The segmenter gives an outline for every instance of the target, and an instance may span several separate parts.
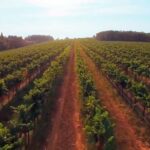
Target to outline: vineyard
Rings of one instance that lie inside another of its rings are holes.
[[[0,150],[81,150],[150,150],[150,44],[142,42],[101,42],[94,39],[77,39],[75,40],[58,40],[45,43],[32,45],[17,49],[0,52]]]

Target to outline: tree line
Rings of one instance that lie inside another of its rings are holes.
[[[3,33],[1,33],[0,38],[0,51],[4,50],[17,48],[25,46],[32,44],[43,42],[51,40],[53,40],[53,37],[52,36],[40,35],[32,35],[25,38],[24,38],[17,36],[4,36]]]
[[[115,31],[109,30],[111,31],[105,31],[97,33],[95,37],[97,40],[108,41],[137,41],[146,42],[150,42],[150,33],[139,32],[127,31]]]
[[[40,35],[32,35],[27,37],[26,36],[25,41],[26,41],[30,43],[38,43],[47,41],[52,40],[54,40],[52,36]]]

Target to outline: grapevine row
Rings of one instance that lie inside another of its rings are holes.
[[[42,63],[43,60],[48,60],[49,52],[50,52],[54,49],[61,49],[64,45],[64,43],[68,44],[67,40],[66,42],[62,41],[55,41],[53,42],[52,42],[41,44],[30,46],[26,46],[28,47],[21,48],[14,50],[10,50],[5,52],[1,52],[0,55],[0,77],[2,78],[6,76],[11,73],[16,71],[16,69],[19,70],[24,68],[28,69],[29,72],[33,70],[37,63],[38,65],[40,61]]]
[[[0,136],[0,146],[2,150],[7,149],[16,149],[20,147],[26,146],[29,142],[30,137],[29,133],[34,130],[37,125],[37,120],[39,120],[44,109],[50,100],[49,98],[52,93],[52,92],[56,92],[54,90],[57,83],[62,76],[63,72],[63,68],[67,61],[69,56],[70,51],[70,47],[67,47],[64,52],[60,54],[61,55],[56,58],[56,60],[51,63],[51,65],[44,73],[40,78],[35,80],[33,88],[25,95],[24,95],[23,99],[24,99],[20,105],[16,107],[11,107],[14,111],[14,115],[10,121],[6,124],[4,126],[1,122],[0,127],[0,131],[2,131],[3,135],[4,136]]]
[[[113,127],[114,125],[111,120],[108,113],[100,104],[100,99],[98,99],[96,90],[92,76],[89,72],[87,67],[85,63],[78,53],[77,60],[77,69],[79,81],[80,81],[81,95],[83,101],[82,104],[82,116],[84,124],[84,126],[88,141],[89,145],[88,147],[94,148],[95,147],[96,149],[96,144],[98,143],[106,150],[115,150],[115,141],[113,133]]]
[[[15,63],[13,60],[9,60],[9,61],[13,61],[10,64],[12,63],[16,65],[9,68],[16,70],[12,72],[7,74],[6,77],[0,79],[0,96],[4,95],[4,94],[6,95],[8,91],[14,87],[16,86],[13,86],[19,84],[27,78],[30,78],[32,74],[36,73],[38,69],[38,73],[41,70],[37,68],[39,68],[47,63],[56,55],[61,52],[62,49],[64,49],[67,43],[62,42],[60,43],[52,43],[40,46],[34,46],[34,48],[31,47],[30,53],[26,48],[23,52],[21,50],[17,50],[20,51],[18,52],[13,51],[14,57],[11,55],[15,60],[16,58]],[[21,68],[17,65],[20,65],[24,60],[21,60],[23,56],[24,58],[25,59],[31,60],[26,65],[22,65]],[[3,67],[3,72],[6,71],[5,74],[7,71],[7,70],[3,64],[0,65],[1,66]],[[19,53],[20,55],[19,56],[15,56],[17,52],[18,54]],[[30,54],[27,56],[25,56],[27,52],[28,53]],[[0,55],[0,56],[4,56],[3,55],[4,54]],[[4,60],[7,59],[4,57]],[[21,55],[20,52],[21,51],[22,52]],[[53,48],[54,50],[51,49]],[[28,48],[30,48],[29,46]],[[7,66],[8,68],[8,65]]]
[[[110,61],[105,59],[101,56],[94,52],[95,51],[87,48],[85,48],[87,53],[92,59],[96,64],[101,71],[103,71],[103,73],[107,75],[107,77],[113,85],[117,88],[120,93],[124,98],[136,112],[137,114],[149,124],[150,122],[149,114],[150,112],[150,95],[149,90],[143,83],[135,81],[131,77],[127,75],[121,70],[120,70],[118,66]]]
[[[103,58],[107,59],[112,62],[118,65],[124,69],[128,71],[133,72],[132,74],[139,77],[140,79],[145,81],[149,81],[150,75],[150,63],[149,59],[150,57],[150,53],[149,48],[150,50],[150,44],[146,43],[134,43],[110,42],[99,42],[95,40],[88,40],[90,41],[86,42],[87,46],[92,50],[97,51]]]

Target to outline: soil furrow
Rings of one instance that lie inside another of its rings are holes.
[[[56,105],[56,111],[53,117],[52,124],[52,130],[49,134],[48,138],[47,139],[47,144],[44,149],[53,150],[84,150],[85,148],[82,126],[80,119],[80,106],[78,101],[78,97],[77,82],[75,70],[75,51],[73,48],[71,51],[70,59],[68,64],[66,73],[64,78],[63,83],[60,88],[60,91],[58,99],[58,103]]]

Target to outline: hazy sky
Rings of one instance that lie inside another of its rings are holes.
[[[60,37],[60,38],[67,37],[84,37],[91,36],[100,31],[113,29],[114,30],[134,30],[139,31],[150,32],[150,0],[0,0],[0,31],[6,35],[11,34],[15,34],[25,36],[31,34],[49,34],[55,37],[55,38]]]

